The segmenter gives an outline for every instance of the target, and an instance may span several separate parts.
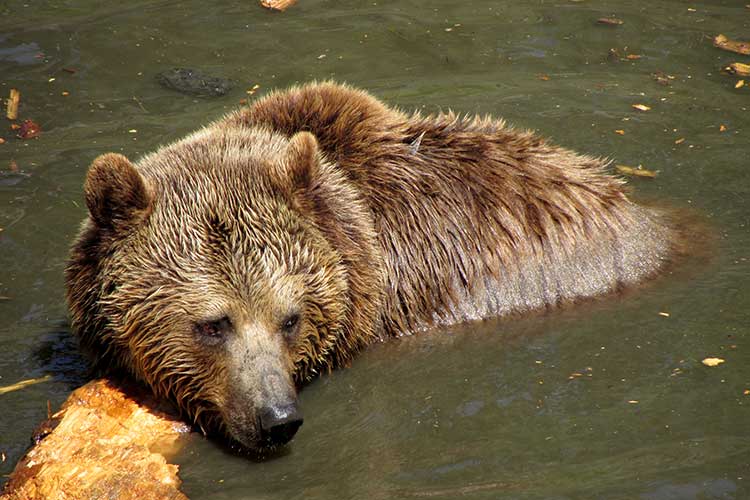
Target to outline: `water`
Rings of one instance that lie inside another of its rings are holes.
[[[87,166],[97,154],[116,150],[134,158],[179,137],[236,106],[257,83],[259,96],[271,88],[314,79],[336,79],[366,88],[388,102],[409,109],[492,113],[575,149],[660,171],[657,178],[630,181],[638,198],[687,209],[702,216],[714,235],[709,258],[686,261],[681,270],[632,294],[553,314],[461,326],[371,347],[349,368],[320,379],[302,391],[306,422],[287,453],[263,464],[231,455],[215,443],[194,435],[178,457],[185,491],[191,498],[332,498],[685,499],[750,498],[750,395],[749,311],[750,179],[748,175],[750,87],[734,88],[737,78],[719,74],[723,64],[750,59],[711,47],[710,38],[719,33],[749,39],[750,13],[743,1],[683,2],[571,1],[495,2],[339,1],[303,0],[284,14],[266,12],[253,2],[141,1],[119,5],[88,1],[8,2],[0,3],[0,96],[14,86],[22,91],[21,117],[34,119],[44,128],[40,139],[22,142],[2,124],[0,156],[0,286],[0,326],[0,386],[52,373],[52,380],[0,397],[0,451],[6,455],[0,474],[8,474],[27,447],[33,428],[85,378],[85,369],[67,332],[62,276],[68,245],[84,212],[81,188]],[[153,75],[175,66],[193,67],[235,80],[236,88],[222,98],[194,99],[157,86]],[[641,59],[612,62],[606,56],[612,47]],[[602,16],[616,16],[625,22],[617,27],[595,25]],[[709,369],[699,362],[709,355],[726,359],[723,365]],[[658,85],[651,73],[673,75],[669,86]],[[646,113],[630,108],[638,102],[653,108]]]

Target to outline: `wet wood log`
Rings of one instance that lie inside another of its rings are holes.
[[[164,411],[144,390],[102,379],[93,381],[74,391],[59,411],[50,417],[35,433],[34,439],[36,443],[18,463],[5,486],[0,500],[55,499],[63,500],[72,499],[80,500],[105,498],[113,500],[188,499],[179,489],[178,466],[168,463],[166,458],[177,451],[184,439],[178,438],[190,429],[177,418]]]

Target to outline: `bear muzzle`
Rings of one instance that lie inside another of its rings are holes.
[[[248,408],[242,409],[238,406],[231,405],[229,414],[224,416],[228,434],[232,439],[247,449],[263,453],[285,445],[291,441],[303,423],[303,418],[296,396],[276,398],[272,401],[268,401],[253,410]]]
[[[264,451],[285,445],[293,438],[303,422],[292,374],[293,367],[283,338],[270,328],[258,323],[243,324],[238,321],[234,323],[240,325],[226,349],[227,369],[227,380],[225,401],[222,407],[222,414],[229,436],[248,448]]]
[[[293,401],[278,405],[264,407],[259,409],[258,416],[258,424],[261,431],[261,440],[266,444],[273,446],[283,445],[290,441],[303,423],[303,418],[296,399]]]

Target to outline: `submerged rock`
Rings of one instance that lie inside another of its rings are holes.
[[[231,90],[233,86],[230,80],[205,74],[199,70],[187,68],[173,68],[156,74],[156,78],[159,84],[165,87],[185,94],[201,96],[220,96],[224,95]]]

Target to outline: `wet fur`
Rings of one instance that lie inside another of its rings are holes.
[[[387,336],[409,333],[434,326],[552,306],[610,292],[638,282],[656,273],[671,254],[673,237],[662,215],[628,201],[621,180],[605,173],[606,162],[552,145],[530,132],[518,131],[491,117],[462,118],[452,114],[432,116],[408,115],[383,105],[365,92],[332,84],[320,84],[278,92],[227,119],[228,126],[265,127],[289,136],[300,130],[310,131],[318,140],[326,158],[342,170],[373,213],[377,245],[383,256],[385,280],[380,318]]]
[[[628,201],[621,180],[605,173],[605,161],[571,152],[491,118],[464,118],[451,114],[428,116],[406,114],[382,104],[365,92],[332,83],[321,82],[274,93],[133,164],[120,155],[106,154],[94,161],[85,186],[90,213],[73,247],[66,277],[73,326],[83,345],[102,366],[123,368],[149,384],[157,394],[174,400],[190,417],[209,430],[248,425],[252,412],[230,423],[233,408],[242,407],[228,388],[243,383],[241,370],[262,370],[262,353],[274,353],[289,378],[300,384],[322,371],[347,363],[358,351],[378,339],[410,333],[436,326],[556,306],[622,289],[655,275],[674,252],[674,235],[661,214]],[[188,333],[190,321],[227,310],[255,343],[237,358],[220,359],[200,347]],[[286,309],[304,307],[304,320],[294,341],[282,340],[273,330]]]

